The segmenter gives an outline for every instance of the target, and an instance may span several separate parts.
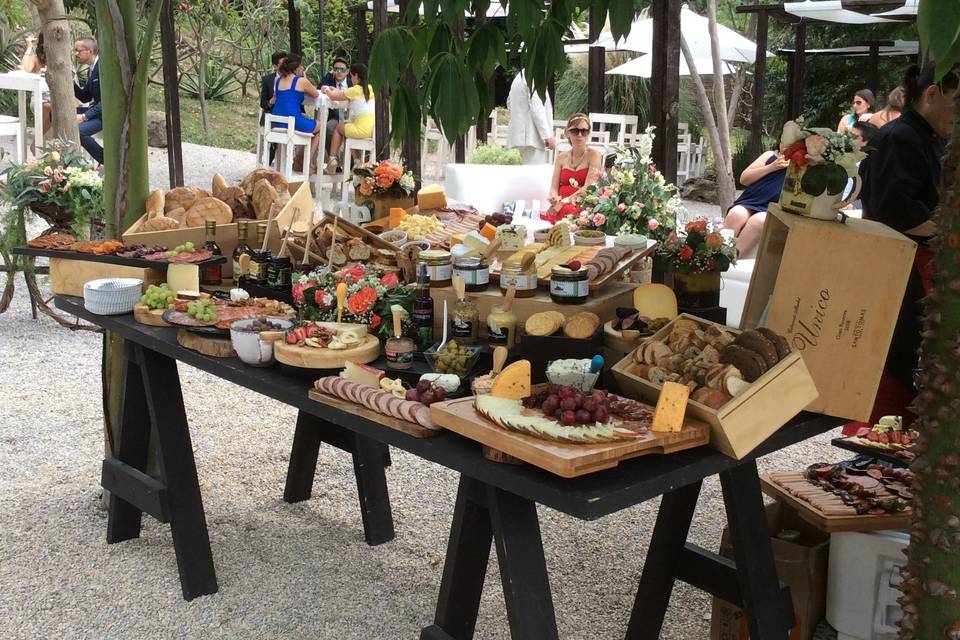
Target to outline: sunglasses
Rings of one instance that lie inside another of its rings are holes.
[[[586,128],[569,128],[568,131],[571,135],[586,136],[590,134],[590,129]]]
[[[347,71],[347,67],[337,66],[333,66],[333,71],[338,73],[342,73]]]

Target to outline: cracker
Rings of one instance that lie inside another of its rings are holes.
[[[563,328],[564,334],[570,338],[579,339],[586,339],[591,337],[596,331],[599,325],[599,318],[594,314],[587,312],[583,312],[575,315],[567,320]]]
[[[562,326],[554,312],[539,312],[528,317],[524,325],[524,329],[527,335],[536,336],[548,336],[553,334]]]
[[[567,318],[562,312],[554,310],[550,310],[548,311],[542,312],[550,315],[556,318],[558,324],[558,328],[562,328],[565,324],[567,320]]]

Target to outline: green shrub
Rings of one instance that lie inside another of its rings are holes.
[[[475,164],[498,165],[522,165],[522,157],[519,150],[495,145],[478,144],[470,157],[470,163]]]
[[[238,90],[240,86],[237,80],[237,69],[227,70],[221,60],[208,59],[206,63],[205,80],[205,99],[210,100],[223,100],[228,95]],[[180,88],[187,95],[194,98],[199,98],[199,86],[198,67],[194,66],[190,71],[184,70],[180,77]]]

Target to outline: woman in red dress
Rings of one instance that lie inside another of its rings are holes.
[[[569,215],[577,215],[582,208],[576,203],[576,196],[582,189],[596,181],[600,174],[603,158],[599,151],[587,146],[591,128],[588,116],[582,113],[576,113],[569,118],[564,132],[571,146],[571,150],[557,153],[550,195],[548,199],[552,206],[540,217],[551,222],[556,222]]]

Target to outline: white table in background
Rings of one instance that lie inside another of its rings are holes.
[[[0,90],[15,90],[18,94],[18,114],[21,131],[21,140],[23,157],[26,157],[28,146],[26,132],[26,92],[32,93],[31,101],[33,106],[34,120],[34,147],[39,151],[43,145],[43,115],[42,111],[43,93],[49,90],[47,84],[42,75],[18,71],[12,71],[0,74]]]

